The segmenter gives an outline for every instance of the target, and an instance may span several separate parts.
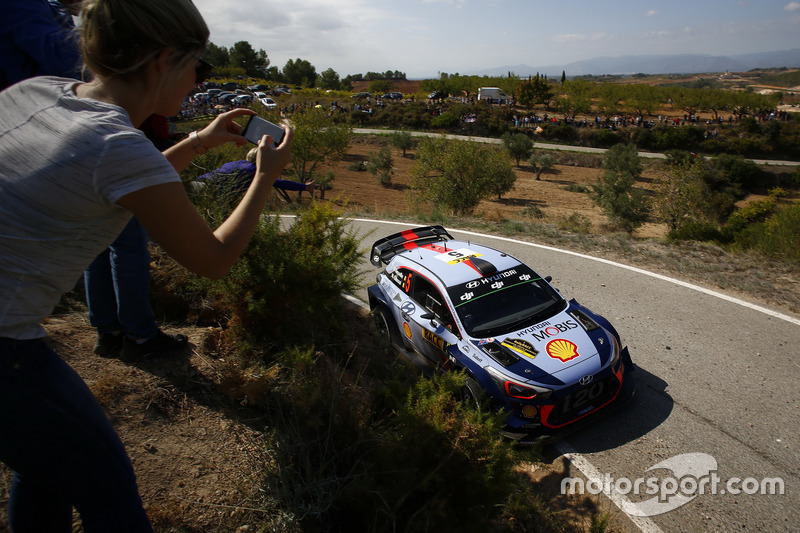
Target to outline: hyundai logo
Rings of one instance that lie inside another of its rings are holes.
[[[580,385],[586,385],[590,383],[593,379],[593,375],[586,375],[579,380]]]

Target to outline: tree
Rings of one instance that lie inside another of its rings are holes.
[[[389,92],[394,88],[394,84],[392,81],[384,79],[375,79],[369,83],[367,90],[369,92],[376,95],[380,95]]]
[[[528,160],[528,162],[533,169],[536,176],[536,180],[540,180],[541,174],[551,169],[555,164],[555,158],[549,153],[541,151],[533,151]]]
[[[218,46],[211,42],[209,42],[203,57],[209,63],[215,67],[227,67],[230,63],[230,56],[227,48]]]
[[[374,176],[378,178],[380,184],[384,186],[389,186],[391,183],[391,179],[394,172],[394,164],[391,152],[388,146],[382,146],[377,153],[371,156],[366,166],[367,170]]]
[[[468,215],[473,213],[480,201],[496,194],[501,195],[513,188],[516,176],[506,155],[495,147],[470,141],[449,141],[443,138],[424,138],[420,143],[417,155],[417,163],[412,170],[413,183],[422,198],[449,209],[456,215]]]
[[[261,78],[265,76],[266,70],[269,65],[269,60],[266,53],[263,49],[256,52],[248,41],[239,41],[229,50],[230,62],[231,66],[243,68],[248,76]]]
[[[346,154],[352,135],[352,129],[345,124],[334,123],[330,121],[323,110],[313,108],[304,113],[295,113],[292,118],[292,122],[294,133],[291,149],[292,159],[291,168],[296,180],[305,183],[316,178],[315,174],[318,167],[327,162],[338,161]]]
[[[405,131],[395,131],[389,135],[391,144],[396,148],[402,150],[402,154],[405,158],[407,150],[412,149],[415,145],[415,140],[409,132]]]
[[[587,113],[591,111],[591,84],[584,79],[578,78],[577,79],[565,81],[562,85],[563,94],[556,99],[558,109],[566,115],[573,117],[580,113]]]
[[[643,190],[635,187],[636,180],[641,176],[643,167],[635,147],[631,145],[617,144],[609,150],[603,162],[604,173],[593,186],[591,196],[596,205],[600,207],[612,223],[620,227],[630,234],[647,220],[650,210],[648,198]]]
[[[526,159],[530,156],[533,150],[534,143],[529,136],[523,133],[517,133],[507,132],[502,135],[502,141],[504,146],[516,163],[519,168],[521,160]]]
[[[309,61],[298,58],[295,60],[288,60],[283,69],[282,74],[285,82],[296,86],[311,87],[315,87],[317,76],[316,70]]]
[[[711,207],[709,201],[711,193],[702,174],[703,170],[702,165],[687,160],[671,165],[666,174],[656,181],[655,190],[656,194],[653,205],[655,214],[666,224],[671,233],[676,231],[691,223],[708,223],[713,222],[714,217],[710,215]]]
[[[320,74],[317,85],[321,88],[325,89],[338,90],[341,84],[339,75],[336,71],[331,68],[328,68]]]
[[[619,85],[608,83],[603,83],[596,88],[598,99],[598,108],[602,115],[606,117],[609,117],[619,112],[621,105],[621,90]]]
[[[533,79],[520,83],[516,92],[519,103],[527,108],[532,109],[535,105],[540,104],[547,106],[554,96],[554,92],[552,87],[546,79],[537,75]]]

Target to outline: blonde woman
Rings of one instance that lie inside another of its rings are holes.
[[[65,291],[71,289],[89,263],[110,244],[134,214],[154,241],[188,269],[213,279],[224,275],[244,250],[277,177],[290,160],[291,131],[287,129],[283,143],[276,148],[267,136],[259,144],[256,175],[237,208],[221,226],[211,231],[188,200],[178,174],[197,154],[226,142],[246,143],[234,118],[253,113],[243,109],[229,112],[161,154],[137,128],[150,114],[176,115],[185,95],[209,72],[201,58],[210,32],[191,0],[86,0],[82,7],[81,44],[84,63],[94,76],[90,83],[51,77],[31,78],[0,92],[0,459],[15,471],[9,506],[11,531],[71,532],[72,508],[77,509],[86,532],[152,532],[139,495],[134,474],[123,445],[85,384],[41,339],[46,335],[41,323]]]

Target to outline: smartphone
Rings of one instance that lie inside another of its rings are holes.
[[[257,145],[259,140],[265,135],[269,135],[273,138],[274,146],[278,146],[282,141],[286,131],[282,127],[255,115],[251,115],[241,134],[250,142]]]

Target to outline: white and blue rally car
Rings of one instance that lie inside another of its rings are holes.
[[[546,279],[514,257],[490,247],[455,239],[441,226],[426,226],[397,233],[374,242],[369,260],[375,267],[386,267],[377,276],[377,283],[368,288],[369,303],[379,329],[391,342],[394,348],[425,369],[462,370],[467,375],[464,391],[476,400],[487,396],[493,408],[508,412],[503,434],[520,442],[530,442],[542,437],[556,436],[629,400],[634,395],[633,363],[616,330],[607,320],[572,300],[567,301]]]

